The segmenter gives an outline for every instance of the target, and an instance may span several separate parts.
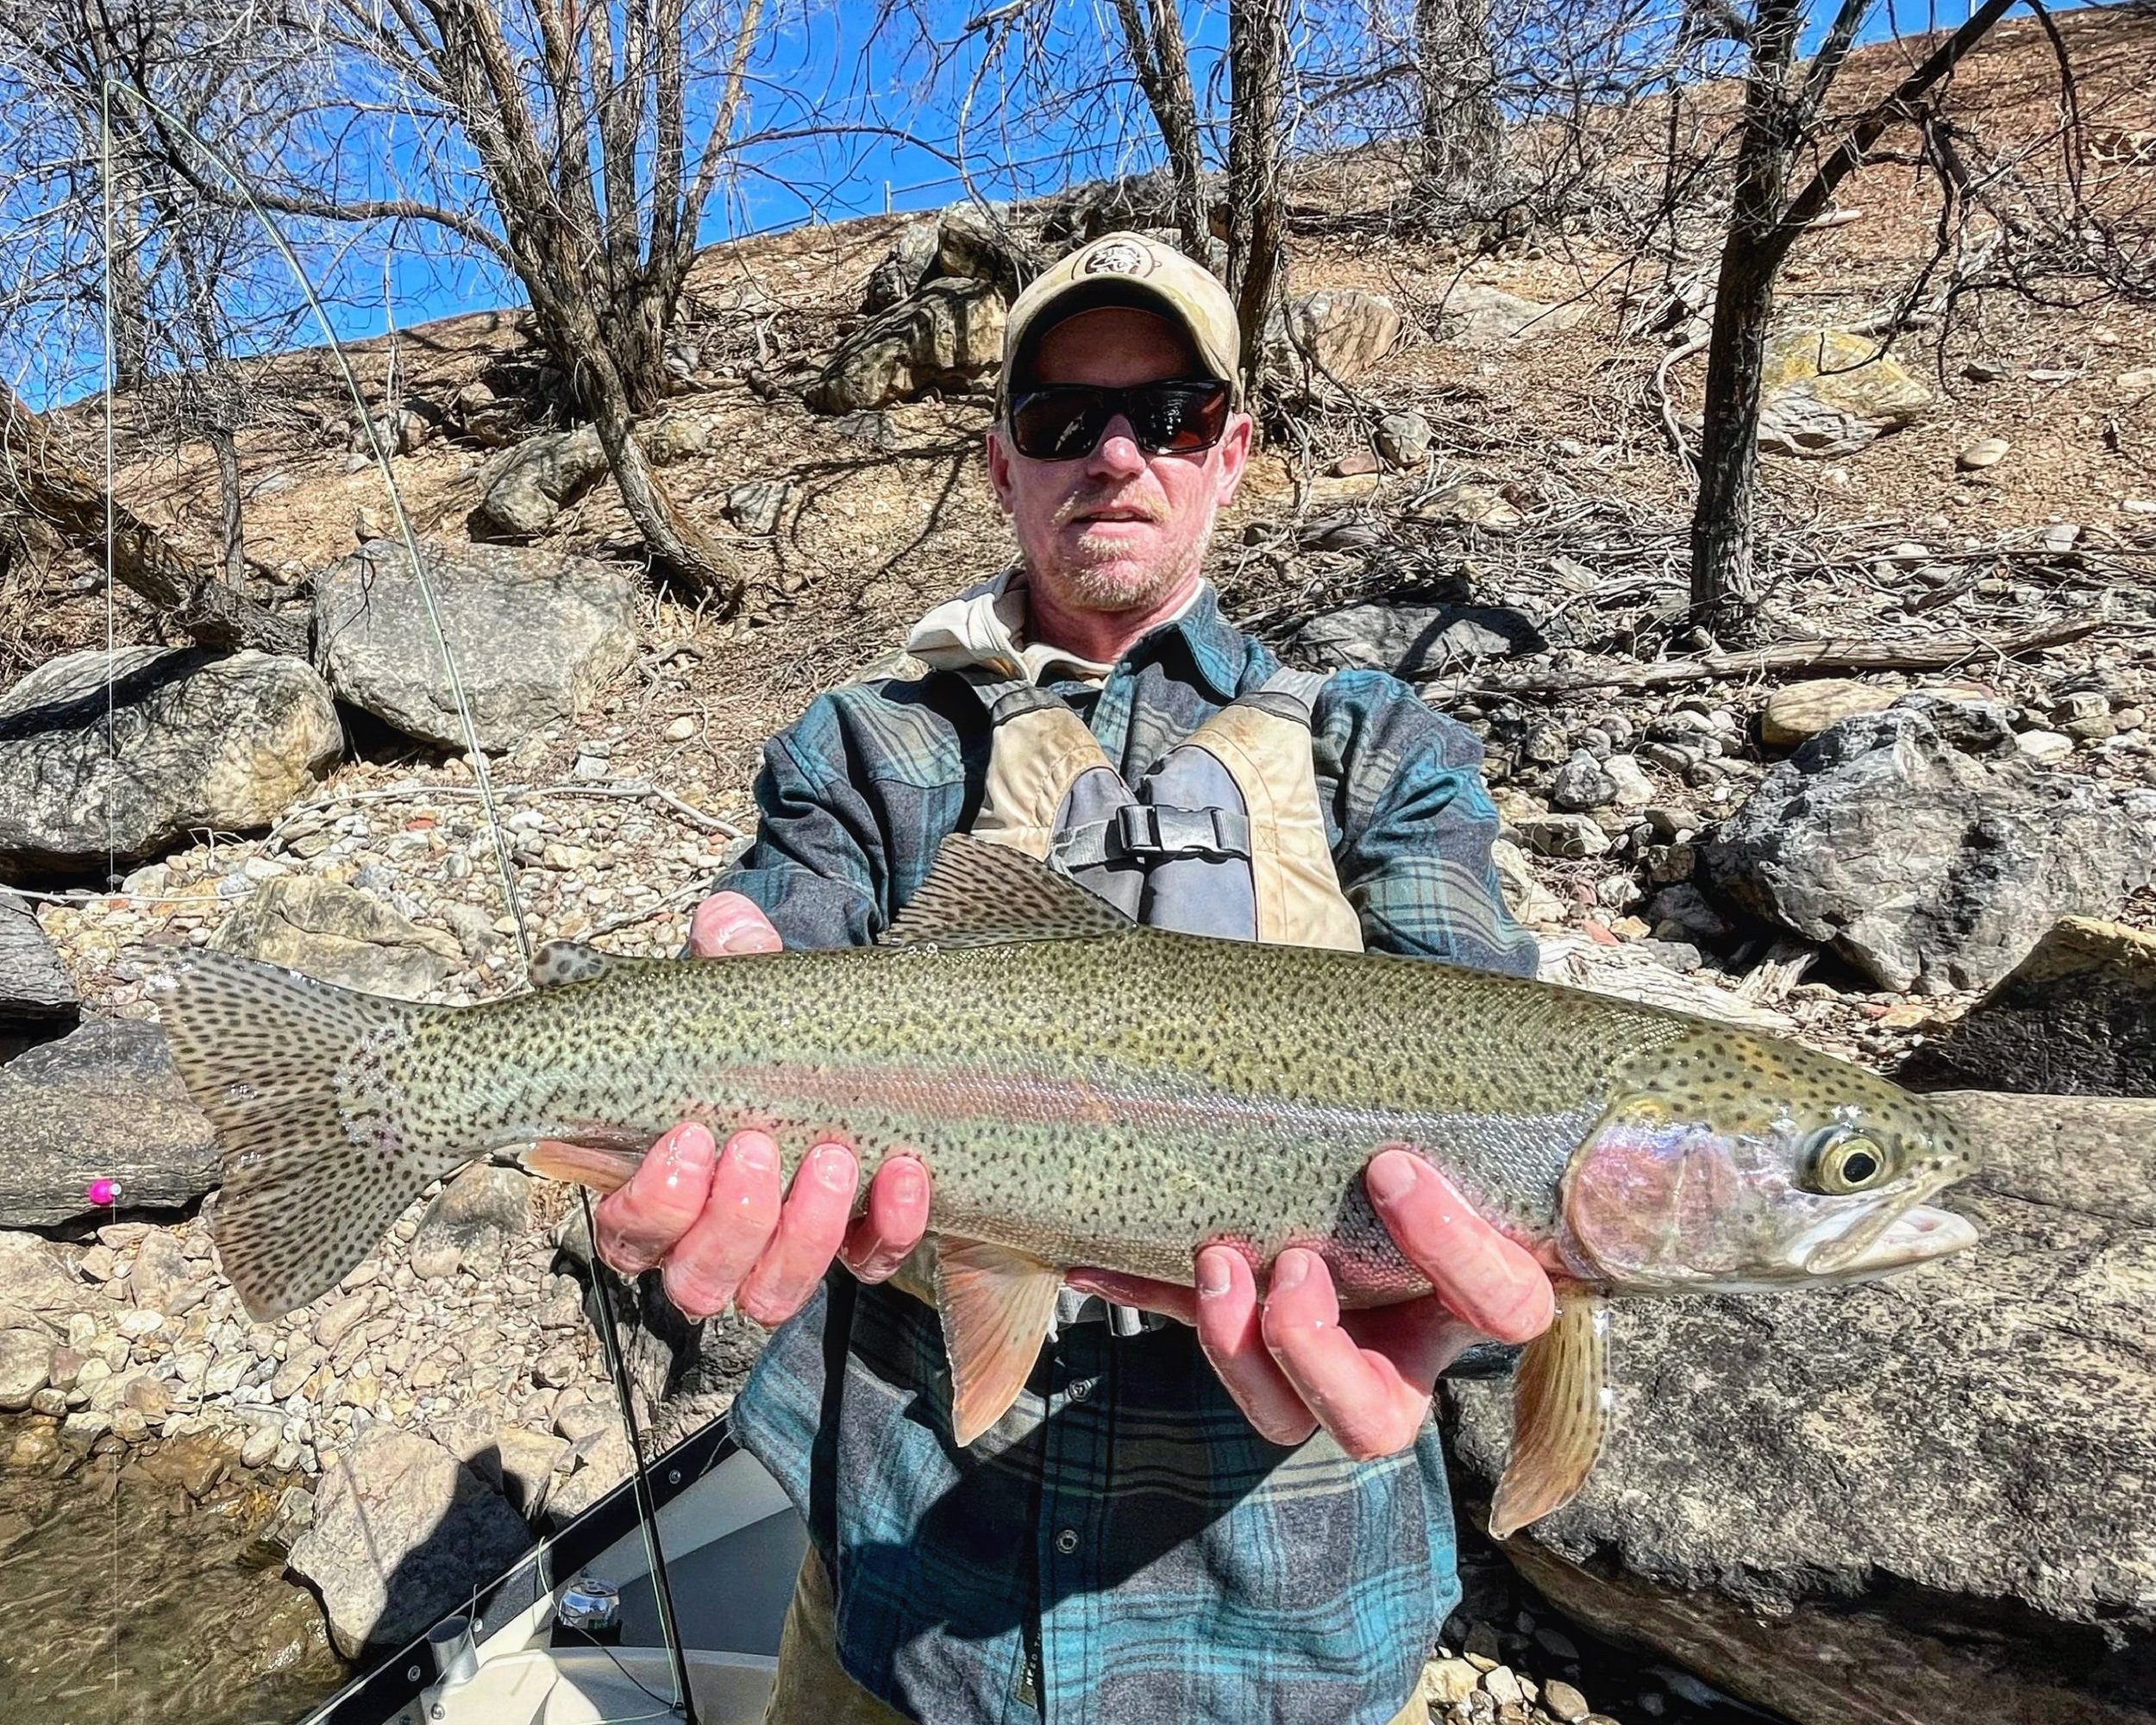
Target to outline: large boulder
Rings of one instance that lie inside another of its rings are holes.
[[[414,1000],[427,996],[461,963],[462,948],[454,935],[417,926],[373,894],[311,875],[289,875],[273,878],[240,903],[216,931],[210,943],[216,950],[253,957],[360,991]]]
[[[531,1179],[517,1170],[480,1162],[461,1170],[448,1182],[424,1214],[411,1243],[410,1259],[415,1272],[424,1277],[446,1276],[462,1267],[490,1272],[499,1270],[506,1251],[527,1225]]]
[[[1917,1050],[1897,1074],[1905,1082],[1929,1088],[1977,1084],[2064,1094],[2156,1097],[2156,936],[2116,924],[2069,917],[2058,923],[2010,975],[1940,1038]]]
[[[0,1062],[6,1059],[22,1045],[64,1033],[79,1019],[79,998],[60,957],[45,935],[28,900],[0,890]]]
[[[1762,400],[1757,437],[1762,448],[1786,455],[1821,458],[1853,455],[1886,433],[1909,425],[1932,402],[1930,392],[1897,363],[1877,339],[1835,329],[1803,329],[1783,331],[1769,338],[1763,361]]]
[[[1391,352],[1400,339],[1404,324],[1396,305],[1387,297],[1362,290],[1344,288],[1323,290],[1295,297],[1275,310],[1266,323],[1262,346],[1267,380],[1288,399],[1324,403],[1344,398],[1342,385],[1353,381]]]
[[[1007,305],[1002,292],[993,283],[970,279],[939,277],[930,280],[890,310],[870,321],[841,343],[806,394],[807,405],[817,411],[836,415],[864,411],[919,397],[932,388],[962,389],[1000,363]]]
[[[494,458],[481,470],[479,513],[502,532],[522,538],[534,536],[548,529],[561,509],[576,500],[607,474],[609,463],[596,429],[587,424],[565,431],[544,433],[524,440]],[[653,465],[664,466],[704,453],[709,447],[713,428],[709,417],[686,412],[668,412],[637,426],[634,436]]]
[[[74,1312],[85,1296],[82,1285],[74,1281],[46,1240],[34,1234],[0,1228],[0,1308],[14,1308],[47,1318],[62,1318]]]
[[[482,749],[505,750],[536,731],[565,723],[580,713],[599,689],[630,666],[636,649],[633,581],[628,573],[573,555],[515,547],[428,541],[419,546],[441,622],[455,659]],[[317,655],[336,695],[411,736],[447,747],[463,748],[463,731],[421,590],[401,542],[373,541],[317,576]]]
[[[36,668],[0,696],[0,872],[81,871],[138,860],[184,844],[198,831],[244,831],[265,828],[316,783],[342,752],[342,733],[329,689],[304,661],[250,651],[225,655],[206,649],[128,647],[108,657],[101,649],[67,655]]]
[[[1488,284],[1460,280],[1446,292],[1437,311],[1442,338],[1452,345],[1474,348],[1500,348],[1516,341],[1550,334],[1573,327],[1585,317],[1589,307],[1584,300],[1564,303],[1544,303],[1520,297]]]
[[[200,1199],[218,1182],[217,1145],[207,1120],[192,1102],[172,1063],[164,1033],[156,1024],[92,1019],[63,1038],[32,1048],[0,1070],[0,1227],[49,1226],[91,1213],[87,1184],[100,1176],[118,1181],[126,1208],[183,1208]]]
[[[530,1531],[516,1511],[444,1446],[423,1436],[378,1423],[324,1465],[310,1528],[292,1545],[289,1565],[320,1593],[333,1641],[344,1658],[355,1659],[371,1644],[395,1647],[411,1639],[517,1560],[532,1541]]]
[[[2156,1677],[2156,1354],[2147,1316],[2156,1248],[2156,1102],[1952,1092],[1939,1098],[1991,1159],[1948,1201],[1983,1231],[1979,1245],[1945,1264],[1871,1285],[1782,1295],[1616,1302],[1609,1334],[1616,1408],[1611,1437],[1578,1499],[1506,1543],[1507,1554],[1555,1603],[1612,1638],[1647,1645],[1735,1694],[1809,1725],[2147,1725]],[[1459,1383],[1446,1391],[1466,1477],[1493,1478],[1508,1446],[1509,1408],[1501,1386]]]
[[[1890,989],[1986,988],[2008,974],[2061,915],[2114,916],[2130,891],[2150,879],[2148,844],[2130,812],[2090,780],[2034,768],[2018,752],[2004,708],[1918,696],[1830,727],[1766,774],[1757,790],[1700,852],[1706,881],[1739,907],[1839,952]]]
[[[1326,669],[1363,668],[1382,669],[1402,678],[1432,677],[1460,663],[1483,658],[1529,656],[1542,651],[1546,644],[1530,617],[1508,606],[1439,602],[1423,604],[1360,603],[1313,617],[1298,629],[1290,644],[1296,656]]]

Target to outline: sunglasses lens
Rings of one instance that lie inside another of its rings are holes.
[[[1188,453],[1208,448],[1219,442],[1225,430],[1228,410],[1228,386],[1219,382],[1172,383],[1150,385],[1131,392],[1130,400],[1134,428],[1144,447],[1152,453]]]
[[[1112,411],[1100,391],[1087,389],[1056,389],[1037,392],[1020,400],[1012,410],[1011,422],[1013,440],[1020,454],[1033,460],[1056,461],[1074,459],[1088,455],[1098,443]]]

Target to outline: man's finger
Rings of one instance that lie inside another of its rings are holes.
[[[693,957],[710,957],[743,953],[774,952],[782,950],[781,939],[760,907],[741,893],[727,892],[712,895],[700,902],[692,918],[689,946]]]
[[[928,1226],[931,1191],[929,1175],[919,1161],[910,1154],[888,1157],[872,1178],[863,1214],[847,1232],[840,1254],[852,1273],[863,1283],[878,1283],[889,1278],[918,1245]]]
[[[1197,1253],[1194,1320],[1199,1341],[1224,1386],[1262,1437],[1281,1446],[1294,1446],[1311,1437],[1318,1424],[1313,1411],[1277,1366],[1265,1344],[1253,1271],[1241,1253],[1222,1246],[1206,1246]]]
[[[706,1202],[718,1151],[709,1129],[693,1122],[677,1126],[656,1140],[628,1182],[600,1201],[595,1211],[596,1249],[605,1262],[624,1275],[636,1275],[653,1267],[697,1220]]]
[[[1404,1381],[1385,1355],[1362,1348],[1340,1324],[1337,1295],[1326,1264],[1315,1253],[1297,1247],[1281,1253],[1275,1264],[1259,1325],[1265,1346],[1294,1391],[1351,1457],[1362,1460],[1395,1453],[1413,1442],[1426,1410],[1428,1391]]]
[[[780,1181],[777,1145],[767,1132],[746,1130],[730,1138],[720,1154],[703,1211],[663,1261],[664,1282],[667,1295],[685,1315],[696,1319],[712,1316],[724,1308],[765,1249],[777,1225],[780,1207]]]
[[[1365,1171],[1365,1183],[1373,1208],[1406,1257],[1429,1278],[1436,1293],[1454,1312],[1482,1332],[1502,1342],[1525,1343],[1547,1327],[1556,1311],[1549,1276],[1527,1251],[1481,1219],[1445,1178],[1420,1157],[1403,1149],[1388,1149],[1373,1157]]]
[[[858,1164],[851,1150],[843,1144],[825,1143],[812,1149],[795,1174],[772,1239],[734,1296],[742,1314],[768,1327],[774,1327],[793,1315],[817,1288],[843,1239],[858,1180]]]

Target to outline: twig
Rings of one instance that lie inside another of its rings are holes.
[[[1985,638],[1966,634],[1942,635],[1899,643],[1832,637],[1786,642],[1756,649],[1709,652],[1690,658],[1635,666],[1614,666],[1570,672],[1533,674],[1445,691],[1451,693],[1485,695],[1553,694],[1601,687],[1643,690],[1759,674],[1816,670],[1940,670],[1990,656],[2003,660],[2028,651],[2078,640],[2104,628],[2114,620],[2099,617],[2056,620],[2018,633]]]

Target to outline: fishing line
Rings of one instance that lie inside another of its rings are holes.
[[[111,81],[103,82],[100,111],[101,231],[103,269],[101,300],[104,483],[105,749],[109,775],[117,753],[114,732],[116,625],[115,575],[116,537],[112,263],[113,181],[110,116]],[[114,1705],[118,1707],[122,1684],[120,1637],[119,1451],[113,1451],[114,1480],[109,1506],[110,1561],[110,1571]],[[116,844],[112,800],[110,794],[102,799],[107,853],[106,885],[116,884]],[[116,1191],[110,1214],[116,1220]]]

